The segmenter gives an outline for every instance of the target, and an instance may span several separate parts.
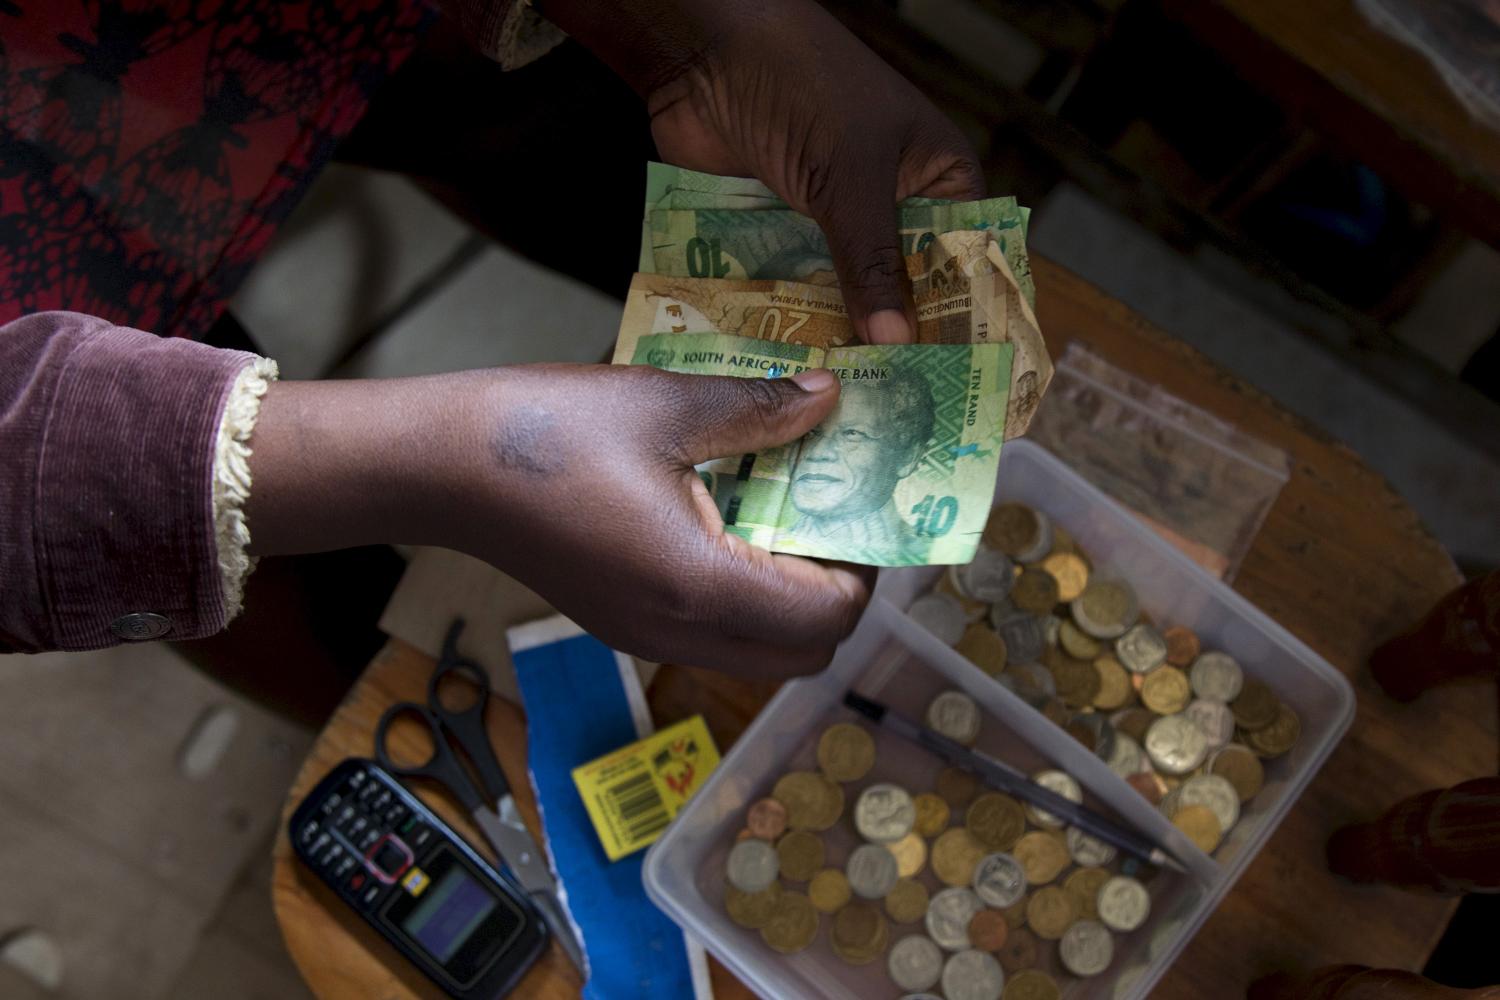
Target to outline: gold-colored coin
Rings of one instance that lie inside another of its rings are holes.
[[[814,833],[804,830],[792,830],[783,835],[776,845],[780,868],[780,877],[787,881],[796,882],[806,882],[823,867],[825,856],[824,842]]]
[[[898,879],[884,899],[884,907],[891,920],[899,924],[912,923],[921,920],[925,917],[930,901],[929,891],[922,883],[910,878]]]
[[[903,878],[918,875],[926,865],[928,850],[925,840],[914,830],[897,841],[884,845],[896,859],[898,876]]]
[[[1092,666],[1099,679],[1098,690],[1092,701],[1093,706],[1103,711],[1111,711],[1121,708],[1133,698],[1134,693],[1129,674],[1112,656],[1102,656],[1092,660]]]
[[[1071,862],[1063,834],[1054,831],[1034,830],[1022,836],[1016,843],[1011,853],[1021,865],[1029,885],[1037,886],[1052,882]]]
[[[1201,649],[1200,642],[1196,634],[1190,629],[1180,625],[1168,628],[1162,633],[1167,645],[1166,660],[1168,664],[1187,669],[1197,657]]]
[[[1012,604],[1018,609],[1036,614],[1047,614],[1058,602],[1059,585],[1057,580],[1048,572],[1039,568],[1027,568],[1015,579],[1009,598]]]
[[[1076,553],[1054,549],[1053,553],[1044,558],[1039,565],[1044,570],[1053,577],[1057,584],[1058,590],[1057,598],[1059,602],[1070,602],[1083,593],[1089,579],[1089,569],[1087,563]]]
[[[1024,927],[1012,926],[1008,933],[1006,942],[997,955],[1007,975],[1018,975],[1024,970],[1034,967],[1039,960],[1040,946],[1035,935]]]
[[[1218,846],[1222,833],[1219,821],[1211,809],[1201,805],[1188,805],[1177,808],[1171,817],[1171,822],[1189,838],[1203,853],[1211,853]]]
[[[1137,599],[1130,586],[1122,581],[1095,579],[1090,580],[1083,593],[1071,603],[1075,623],[1085,632],[1099,639],[1113,639],[1124,633],[1140,617]]]
[[[1012,931],[1024,926],[1026,908],[1029,896],[1024,895],[1014,903],[1002,911]]]
[[[1070,620],[1064,619],[1059,627],[1058,640],[1061,647],[1068,655],[1081,660],[1092,660],[1100,656],[1104,650],[1104,645],[1081,630]]]
[[[835,868],[825,868],[814,874],[809,884],[808,895],[814,908],[823,913],[832,913],[848,903],[852,894],[846,875],[842,870]]]
[[[1249,801],[1263,788],[1264,771],[1259,759],[1250,749],[1238,744],[1229,744],[1214,754],[1207,766],[1208,772],[1225,778],[1235,789],[1242,804]]]
[[[1249,732],[1268,726],[1276,720],[1279,703],[1274,694],[1265,684],[1250,678],[1245,678],[1240,694],[1231,704],[1231,709],[1237,724]]]
[[[931,793],[922,793],[914,797],[913,801],[916,816],[913,830],[920,835],[927,838],[935,837],[947,828],[951,814],[950,806],[941,796]]]
[[[773,882],[768,888],[756,893],[745,893],[728,883],[725,884],[725,909],[731,920],[740,926],[748,929],[757,930],[769,923],[773,915],[776,901],[782,890],[778,884]]]
[[[932,868],[937,877],[948,886],[969,886],[979,861],[986,852],[984,847],[966,828],[954,827],[942,833],[933,843],[930,854]]]
[[[871,770],[875,761],[875,743],[870,733],[861,726],[848,723],[838,723],[825,730],[819,740],[816,757],[819,767],[828,778],[838,782],[851,782],[860,780]]]
[[[1292,749],[1300,738],[1300,720],[1296,712],[1284,703],[1278,703],[1276,716],[1270,724],[1249,734],[1248,738],[1251,748],[1264,756],[1273,757],[1281,755]]]
[[[972,801],[978,790],[978,784],[975,778],[967,772],[956,768],[948,767],[938,774],[934,784],[936,793],[954,810],[962,809]]]
[[[884,949],[889,940],[889,927],[881,911],[874,904],[861,900],[854,900],[834,914],[830,926],[830,943],[835,954],[849,965],[863,965],[873,961]]]
[[[1076,709],[1090,706],[1100,690],[1101,678],[1093,664],[1059,655],[1052,664],[1052,671],[1056,682],[1058,697],[1070,707]]]
[[[774,903],[771,919],[759,929],[762,938],[769,947],[782,954],[793,954],[806,948],[816,937],[818,926],[818,914],[807,897],[801,893],[789,890],[782,890]]]
[[[1072,923],[1079,919],[1073,897],[1061,888],[1054,886],[1046,886],[1036,891],[1030,898],[1027,908],[1027,925],[1040,938],[1047,940],[1059,940]]]
[[[991,676],[999,676],[1005,668],[1007,661],[1007,648],[1003,638],[984,622],[976,622],[969,626],[955,648],[957,652]]]
[[[1146,733],[1157,717],[1155,713],[1140,707],[1122,709],[1110,718],[1116,731],[1128,735],[1137,743],[1144,746]]]
[[[1160,666],[1146,674],[1142,682],[1141,699],[1149,710],[1162,715],[1171,715],[1183,711],[1191,700],[1191,687],[1187,674],[1179,668],[1168,666]]]
[[[1053,978],[1040,970],[1026,968],[1013,975],[1006,983],[1001,1000],[1061,1000],[1061,991]]]
[[[1021,503],[1005,503],[993,508],[981,535],[984,544],[1000,551],[1013,558],[1025,552],[1040,540],[1041,525],[1035,512]]]
[[[1077,868],[1064,881],[1062,886],[1074,899],[1080,919],[1098,920],[1097,899],[1099,890],[1112,876],[1112,872],[1102,867]]]
[[[1009,851],[1025,830],[1025,815],[1022,805],[1010,796],[997,792],[986,792],[975,799],[968,808],[965,817],[966,828],[980,844],[989,851]]]
[[[803,771],[785,773],[774,785],[772,796],[786,807],[788,828],[795,830],[826,830],[836,823],[843,811],[844,797],[841,787],[821,774]]]

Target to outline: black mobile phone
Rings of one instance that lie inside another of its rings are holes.
[[[288,829],[295,854],[381,935],[450,995],[461,1000],[491,1000],[509,993],[547,944],[547,930],[538,912],[508,877],[495,869],[391,774],[371,759],[349,758],[335,767],[297,807]]]

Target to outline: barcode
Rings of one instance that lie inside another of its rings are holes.
[[[633,844],[653,836],[666,826],[669,820],[666,808],[653,782],[649,772],[645,772],[617,784],[605,792],[624,828],[626,840]]]

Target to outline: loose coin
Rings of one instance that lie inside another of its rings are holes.
[[[952,809],[962,809],[972,801],[978,791],[978,784],[975,778],[967,772],[953,767],[942,769],[937,776],[934,783],[936,792],[947,804]]]
[[[1010,595],[1010,600],[1018,609],[1038,614],[1047,614],[1058,602],[1059,588],[1058,581],[1051,574],[1040,568],[1027,568],[1015,579]]]
[[[1113,753],[1117,735],[1102,714],[1086,710],[1072,716],[1064,727],[1065,731],[1096,756],[1103,760],[1108,760]]]
[[[1098,689],[1092,700],[1093,707],[1105,711],[1112,711],[1120,708],[1132,699],[1134,693],[1129,677],[1121,664],[1111,656],[1100,656],[1092,660],[1092,666],[1099,680]]]
[[[1004,976],[1001,966],[993,956],[984,951],[970,949],[951,956],[945,964],[941,978],[944,997],[948,1000],[1001,1000],[1004,983]]]
[[[1171,818],[1173,825],[1177,827],[1204,853],[1211,853],[1217,847],[1222,835],[1222,829],[1217,818],[1212,810],[1203,805],[1185,805],[1176,809]]]
[[[1056,682],[1051,671],[1041,663],[1011,663],[1002,674],[1002,682],[1010,681],[1012,690],[1020,697],[1030,704],[1037,705],[1055,697],[1057,693]]]
[[[1185,774],[1197,768],[1206,758],[1208,747],[1205,739],[1199,728],[1182,714],[1165,716],[1153,722],[1147,732],[1144,747],[1149,757],[1158,770],[1171,775]]]
[[[1001,948],[998,956],[1004,969],[1012,975],[1019,975],[1037,964],[1040,947],[1034,934],[1023,927],[1012,926],[1008,933],[1005,945]]]
[[[1068,620],[1062,622],[1059,628],[1059,644],[1068,655],[1081,660],[1095,660],[1105,651],[1103,645],[1097,640],[1083,632],[1074,622]]]
[[[1062,837],[1051,831],[1038,830],[1027,833],[1019,839],[1012,852],[1022,868],[1029,885],[1044,885],[1054,880],[1071,861]]]
[[[1127,783],[1154,806],[1162,802],[1168,790],[1163,778],[1154,771],[1149,770],[1131,775],[1126,778]]]
[[[998,603],[991,615],[991,623],[1006,645],[1008,664],[1034,663],[1040,659],[1046,646],[1045,625],[1041,617],[1012,607],[1003,609]]]
[[[850,901],[851,891],[845,872],[835,868],[825,868],[814,874],[809,884],[808,896],[815,909],[823,913],[834,913]]]
[[[844,797],[841,787],[815,772],[798,771],[785,774],[775,784],[771,795],[787,809],[787,824],[789,828],[820,831],[830,829],[843,813]]]
[[[1048,665],[1052,669],[1058,695],[1069,707],[1076,709],[1089,707],[1100,691],[1102,680],[1093,664],[1063,656],[1057,656]]]
[[[1267,686],[1256,680],[1246,678],[1239,695],[1231,701],[1231,708],[1237,723],[1246,730],[1253,731],[1269,725],[1276,720],[1279,702]]]
[[[1272,722],[1267,726],[1248,734],[1248,741],[1252,749],[1268,757],[1275,757],[1287,752],[1294,747],[1300,737],[1300,720],[1295,711],[1285,704],[1281,703]]]
[[[857,966],[867,964],[879,956],[889,941],[889,928],[879,908],[870,903],[854,900],[835,913],[830,924],[829,937],[833,952],[848,964]]]
[[[1012,931],[1025,926],[1025,911],[1028,900],[1024,896],[1002,910]]]
[[[1047,940],[1058,940],[1066,930],[1079,916],[1072,897],[1060,887],[1045,886],[1032,895],[1027,905],[1027,924],[1038,937]]]
[[[1099,919],[1106,927],[1119,933],[1129,933],[1142,925],[1149,915],[1151,903],[1149,894],[1143,884],[1133,877],[1121,875],[1109,878],[1099,889],[1096,902]]]
[[[1031,553],[1050,532],[1044,531],[1041,516],[1030,508],[1018,503],[1004,503],[993,509],[983,530],[982,539],[986,546],[996,549],[1013,558],[1020,558],[1023,553]]]
[[[1143,708],[1137,707],[1129,707],[1113,713],[1110,717],[1110,721],[1118,733],[1127,735],[1140,744],[1144,744],[1146,733],[1156,718],[1155,714]]]
[[[1094,578],[1090,580],[1082,594],[1070,603],[1073,619],[1084,632],[1098,639],[1115,639],[1122,635],[1139,618],[1139,608],[1133,588],[1123,581]]]
[[[947,827],[951,814],[949,804],[940,796],[933,793],[922,793],[913,798],[915,813],[914,831],[925,838],[935,837]]]
[[[1144,751],[1136,740],[1121,732],[1116,732],[1111,754],[1106,762],[1111,771],[1123,778],[1127,778],[1150,766],[1145,761]]]
[[[1187,676],[1178,667],[1160,666],[1144,676],[1141,691],[1141,699],[1148,709],[1162,715],[1170,715],[1182,712],[1190,702],[1192,691]]]
[[[815,834],[808,831],[788,831],[776,844],[780,875],[785,881],[802,882],[809,880],[824,864],[825,848],[822,840]]]
[[[957,572],[963,567],[951,564],[945,573],[934,586],[935,592],[954,597],[965,611],[966,619],[971,623],[983,618],[989,609],[989,604],[976,599],[966,591]]]
[[[1083,798],[1081,788],[1076,780],[1063,771],[1051,769],[1038,772],[1030,777],[1033,782],[1074,803],[1081,803]],[[1025,815],[1033,824],[1048,830],[1061,830],[1066,824],[1065,819],[1027,803],[1025,807]]]
[[[980,727],[980,714],[977,704],[967,695],[960,691],[950,690],[939,694],[929,704],[925,716],[928,727],[964,745],[972,745],[977,738]]]
[[[754,803],[750,808],[747,815],[747,826],[752,836],[769,841],[774,841],[785,832],[787,825],[787,810],[780,802],[773,798],[764,798]]]
[[[886,844],[897,842],[911,832],[915,822],[915,806],[908,792],[895,784],[879,783],[865,787],[856,801],[854,812],[855,825],[859,835],[870,842]]]
[[[992,603],[1006,599],[1010,593],[1015,579],[1014,565],[1007,555],[995,549],[982,546],[976,550],[974,559],[967,565],[959,568],[957,572],[958,581],[969,596],[986,603]]]
[[[903,878],[915,876],[925,867],[928,853],[926,841],[913,830],[897,841],[885,845],[897,861],[898,875]]]
[[[812,943],[818,928],[818,914],[806,896],[790,890],[783,890],[778,894],[770,920],[759,931],[767,946],[780,953],[791,954],[802,950]]]
[[[1215,750],[1227,744],[1234,737],[1235,721],[1231,709],[1223,702],[1201,698],[1197,698],[1188,705],[1184,713],[1201,731],[1210,750]]]
[[[907,616],[949,646],[955,645],[961,638],[968,624],[968,615],[957,598],[940,592],[933,592],[917,597],[907,610]]]
[[[1077,827],[1069,826],[1066,831],[1065,838],[1069,853],[1075,863],[1085,868],[1102,866],[1113,860],[1118,852],[1114,846],[1090,835]]]
[[[776,849],[764,841],[752,838],[736,843],[729,853],[727,861],[727,878],[731,885],[745,893],[758,893],[770,887],[775,880],[779,869],[779,859]]]
[[[1001,910],[1011,907],[1024,897],[1027,889],[1027,879],[1021,864],[1013,856],[1003,853],[993,853],[982,858],[976,867],[972,882],[973,891],[986,904]]]
[[[944,957],[941,950],[932,940],[921,934],[912,934],[897,941],[890,951],[887,962],[888,973],[895,984],[907,992],[925,990],[939,983],[944,963]]]
[[[984,908],[979,898],[971,891],[965,888],[948,888],[932,897],[926,915],[925,924],[929,937],[942,948],[949,951],[960,951],[971,947],[967,929],[975,913]]]
[[[1059,957],[1062,963],[1070,972],[1080,977],[1090,977],[1105,972],[1113,958],[1113,940],[1108,930],[1097,921],[1081,920],[1070,926],[1062,936],[1059,946]]]
[[[1191,629],[1180,625],[1171,627],[1162,632],[1167,645],[1166,659],[1169,664],[1182,668],[1188,668],[1200,653],[1200,645],[1198,637]]]
[[[930,902],[929,892],[923,884],[913,879],[905,878],[897,881],[885,897],[884,904],[887,915],[895,922],[901,924],[911,923],[924,918],[928,910]]]
[[[819,767],[827,777],[837,782],[851,782],[860,780],[870,771],[875,761],[875,745],[871,734],[863,727],[847,723],[838,723],[825,730],[820,738],[817,749],[817,760]]]
[[[1263,765],[1252,751],[1240,744],[1230,744],[1215,753],[1208,763],[1208,772],[1226,778],[1235,789],[1242,804],[1248,802],[1260,791],[1264,781]]]
[[[853,849],[846,863],[845,873],[853,893],[865,899],[878,900],[887,894],[899,877],[896,859],[883,844],[865,844]]]
[[[1063,889],[1073,897],[1081,919],[1095,920],[1099,919],[1097,904],[1100,889],[1113,877],[1109,870],[1101,867],[1085,867],[1074,870],[1063,882]]]
[[[1013,972],[1012,977],[1007,983],[1001,1000],[1061,1000],[1061,992],[1055,981],[1045,973],[1035,969],[1023,968],[1017,973],[1007,964],[1006,969]]]
[[[984,847],[966,828],[954,827],[942,833],[933,843],[930,853],[931,866],[938,879],[949,886],[967,886],[971,882],[978,863],[986,853]]]
[[[1225,652],[1209,651],[1198,655],[1192,662],[1189,673],[1192,686],[1198,697],[1228,703],[1234,701],[1241,693],[1244,678],[1239,664]]]
[[[1008,851],[1025,830],[1025,813],[1020,803],[1011,797],[1000,792],[986,792],[975,799],[966,810],[965,825],[974,838],[989,851]]]
[[[991,676],[998,676],[1005,668],[1007,661],[1007,648],[1004,641],[993,629],[983,622],[975,622],[968,627],[956,647],[956,651]]]
[[[1164,637],[1151,624],[1139,623],[1129,629],[1115,641],[1115,652],[1121,664],[1133,673],[1147,674],[1166,663],[1167,646]]]
[[[991,909],[984,909],[975,914],[969,925],[968,932],[972,946],[982,951],[993,952],[998,950],[1004,945],[1009,929],[1005,915],[1002,911]]]
[[[748,929],[757,930],[765,926],[772,919],[776,900],[781,888],[773,882],[768,888],[756,893],[745,893],[730,884],[725,884],[725,909],[731,920],[740,926]]]
[[[1089,571],[1086,561],[1075,552],[1055,551],[1041,561],[1040,567],[1056,580],[1058,588],[1057,602],[1070,602],[1082,594],[1088,581]]]
[[[1194,805],[1206,806],[1213,812],[1223,833],[1230,831],[1238,821],[1240,813],[1238,792],[1226,778],[1211,774],[1200,774],[1187,779],[1176,793],[1179,807]]]

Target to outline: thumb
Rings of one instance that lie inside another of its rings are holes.
[[[693,376],[679,403],[678,426],[688,428],[677,443],[681,458],[688,464],[747,453],[793,441],[817,426],[831,412],[839,396],[839,380],[827,369],[813,369],[788,378],[767,379]]]
[[[860,339],[868,343],[901,343],[915,340],[915,312],[897,228],[896,173],[893,168],[887,175],[883,170],[828,186],[829,194],[824,203],[811,205],[811,213],[826,235],[851,321]]]

